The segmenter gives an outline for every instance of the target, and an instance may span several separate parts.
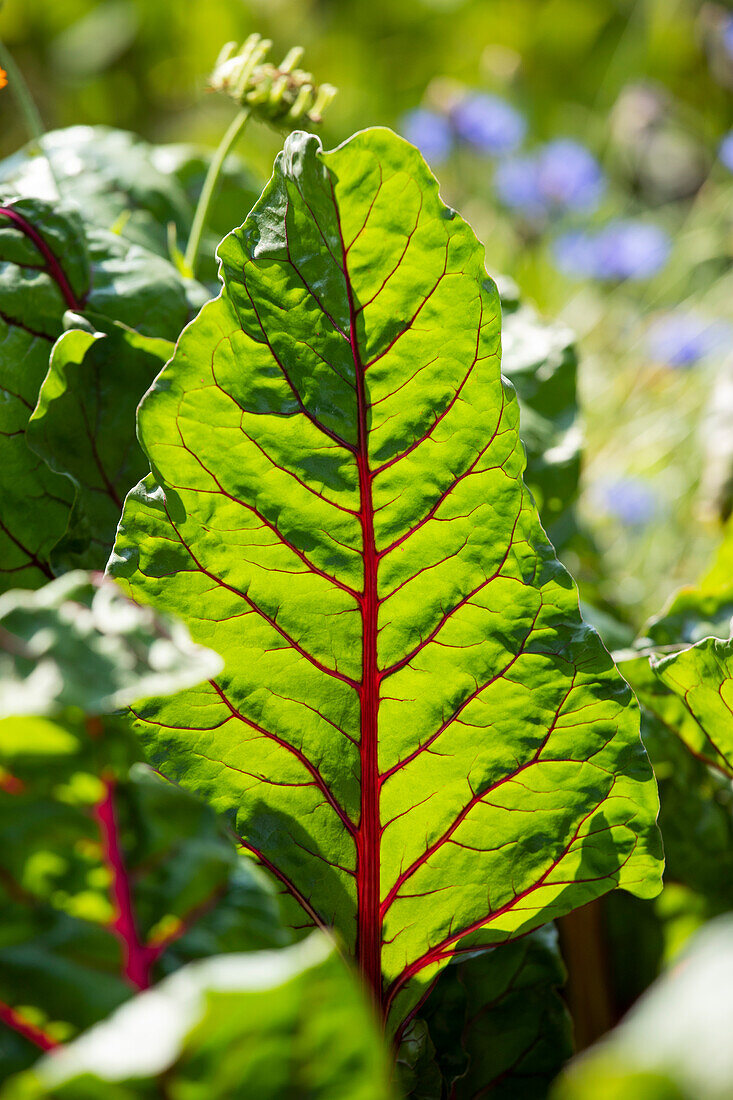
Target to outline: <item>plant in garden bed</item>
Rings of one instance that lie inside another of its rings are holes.
[[[8,783],[23,782],[31,808],[48,798],[94,867],[64,853],[64,884],[41,895],[111,943],[134,924],[146,936],[127,950],[110,1002],[64,1024],[67,1034],[93,1022],[127,994],[191,957],[248,946],[250,909],[238,921],[237,873],[273,903],[246,857],[237,858],[192,791],[220,814],[239,845],[277,885],[283,925],[272,920],[275,939],[324,928],[355,961],[392,1041],[410,1094],[468,1096],[497,1084],[543,1092],[568,1052],[568,1022],[556,990],[563,973],[550,921],[620,885],[643,899],[658,893],[661,867],[656,788],[639,735],[639,709],[596,634],[580,617],[576,587],[556,558],[526,484],[517,395],[500,371],[500,302],[473,231],[439,197],[437,183],[415,149],[389,131],[374,128],[327,153],[310,133],[291,134],[266,188],[245,221],[219,245],[221,291],[183,328],[206,294],[190,277],[233,129],[213,160],[184,260],[159,257],[163,217],[188,218],[176,184],[160,201],[159,176],[142,174],[134,233],[150,233],[149,246],[97,227],[112,209],[92,186],[87,213],[48,199],[9,197],[1,229],[0,376],[7,393],[3,468],[9,503],[0,561],[8,584],[33,588],[74,564],[101,565],[127,494],[108,570],[137,602],[183,618],[196,642],[218,652],[225,663],[172,688],[143,676],[125,696],[101,696],[96,671],[100,652],[124,671],[131,655],[99,645],[100,599],[122,623],[135,614],[114,587],[74,595],[72,576],[34,594],[5,596],[41,647],[44,621],[87,635],[52,656],[46,711],[72,736],[69,759],[28,726],[44,770],[77,769],[49,791],[30,762],[27,780],[13,769],[13,741],[7,746]],[[531,485],[558,540],[572,539],[579,466],[574,351],[567,331],[544,325],[505,287],[509,373],[519,389]],[[162,838],[153,859],[136,828],[147,820],[151,835],[184,838],[172,864],[205,837],[201,876],[213,880],[208,858],[221,860],[215,901],[192,900],[199,945],[189,949],[177,900],[125,921],[133,896],[116,889],[112,914],[102,865],[120,866],[112,825],[123,821],[144,882],[168,866]],[[262,64],[260,42],[216,69],[242,109],[291,122],[320,109],[317,90],[291,54],[277,72]],[[221,989],[221,967],[211,964],[131,1007],[71,1048],[56,1083],[97,1070],[115,1026],[126,1036],[181,991],[194,1007],[176,1031],[179,1048],[198,1058],[195,1022],[210,1026],[201,989]],[[267,988],[295,990],[296,1012],[279,1037],[302,1025],[303,992],[326,948],[302,948]],[[12,666],[9,730],[22,728],[38,673]],[[114,131],[97,148],[98,170],[126,196]],[[120,1073],[159,1080],[184,1070],[174,1058],[139,1068],[132,1053]],[[356,1059],[382,1066],[368,1023]],[[328,989],[350,988],[332,953],[325,962]],[[148,761],[176,787],[140,768],[130,715]],[[96,716],[125,703],[130,712],[105,720],[102,737]],[[78,147],[79,134],[55,137],[55,148]],[[28,180],[22,157],[5,179]],[[242,1066],[240,1082],[261,1082],[252,1066]],[[89,781],[79,794],[72,778],[82,766]],[[93,827],[103,829],[102,849],[88,845]],[[254,970],[237,963],[243,993]],[[252,1043],[257,1029],[246,1019],[240,1039]],[[494,1020],[502,1039],[488,1042],[486,1020]],[[377,1078],[364,1097],[386,1095]],[[9,1011],[24,1004],[11,986]],[[70,810],[58,791],[75,790]],[[60,1019],[40,1000],[36,1012]]]

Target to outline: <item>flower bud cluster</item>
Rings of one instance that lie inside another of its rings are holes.
[[[302,47],[295,47],[289,51],[279,66],[264,61],[272,46],[272,42],[253,33],[238,51],[236,42],[229,42],[220,53],[210,79],[211,88],[233,98],[240,106],[249,108],[253,115],[272,124],[290,126],[302,120],[317,124],[322,120],[323,113],[336,94],[336,88],[329,84],[316,85],[312,74],[297,67],[303,55]]]

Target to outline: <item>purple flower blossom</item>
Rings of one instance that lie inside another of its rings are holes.
[[[498,164],[494,182],[497,195],[506,207],[519,210],[530,217],[539,217],[553,212],[571,209],[589,211],[597,206],[605,184],[604,178],[598,162],[584,146],[570,139],[561,138],[550,142],[535,153],[506,160]]]
[[[642,480],[635,477],[628,476],[602,482],[596,486],[596,494],[599,504],[607,514],[629,527],[644,527],[651,521],[657,511],[657,498],[650,486]]]
[[[701,360],[725,351],[733,346],[733,327],[724,321],[712,321],[693,312],[683,311],[672,311],[659,316],[652,321],[647,332],[647,347],[652,358],[671,367],[680,368],[693,366]]]
[[[460,138],[481,152],[493,155],[509,154],[520,145],[526,132],[526,122],[521,113],[505,100],[497,96],[486,93],[473,93],[462,99],[453,109],[451,117],[456,132]]]
[[[453,137],[449,122],[439,114],[426,108],[416,108],[402,117],[401,130],[406,139],[417,147],[429,162],[438,163],[446,159],[451,150]]]
[[[546,211],[546,201],[540,190],[537,168],[537,158],[531,154],[504,159],[497,166],[494,178],[494,188],[499,199],[508,208],[520,211],[528,217],[535,218],[543,216]]]
[[[733,172],[733,129],[724,136],[719,146],[718,155],[720,160],[726,168]]]
[[[665,266],[671,250],[671,239],[661,227],[633,220],[617,220],[596,231],[575,231],[564,234],[557,238],[553,247],[554,260],[559,270],[573,277],[586,277],[605,280],[643,279],[652,276]]]
[[[580,210],[590,210],[596,207],[604,187],[604,178],[598,162],[583,145],[570,139],[561,138],[548,143],[541,152],[539,158],[539,179],[540,189],[550,203],[562,207]]]

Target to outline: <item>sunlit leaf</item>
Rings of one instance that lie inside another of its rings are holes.
[[[128,497],[110,567],[137,600],[180,613],[196,638],[222,654],[227,668],[206,687],[136,707],[140,732],[156,767],[209,799],[299,902],[299,921],[336,925],[396,1028],[453,955],[509,940],[619,885],[648,897],[660,888],[656,792],[638,734],[638,710],[595,633],[580,620],[575,588],[547,541],[521,477],[524,460],[514,390],[499,377],[499,301],[472,230],[439,199],[436,182],[415,150],[387,130],[371,130],[326,154],[314,136],[293,134],[276,164],[274,177],[249,217],[220,247],[224,290],[180,337],[175,354],[140,407],[139,435],[154,472]]]

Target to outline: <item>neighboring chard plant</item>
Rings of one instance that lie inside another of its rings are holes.
[[[292,49],[278,68],[264,61],[271,44],[254,34],[237,54],[230,45],[217,62],[211,85],[234,99],[240,110],[208,164],[195,210],[185,182],[201,177],[202,161],[179,147],[156,164],[153,147],[128,134],[106,128],[75,127],[49,135],[39,133],[37,117],[31,112],[32,143],[0,166],[0,493],[3,503],[0,521],[0,591],[15,586],[33,588],[71,567],[104,568],[125,494],[147,468],[135,438],[134,408],[168,356],[183,326],[208,295],[191,277],[203,242],[213,243],[206,226],[211,221],[231,226],[232,217],[223,218],[218,187],[233,173],[226,160],[250,115],[287,130],[301,121],[317,122],[336,91],[297,67],[303,50]],[[236,168],[238,219],[249,183]],[[179,234],[188,239],[185,258],[178,248]],[[77,329],[52,350],[64,329]],[[22,77],[13,70],[15,87],[22,87]]]
[[[208,808],[144,768],[127,719],[114,712],[150,692],[175,692],[222,668],[218,656],[193,644],[185,629],[130,603],[109,580],[72,572],[37,592],[10,592],[0,598],[0,890],[4,915],[0,956],[0,1077],[31,1062],[40,1050],[51,1049],[102,1018],[136,991],[187,960],[217,952],[279,946],[289,939],[278,922],[276,897],[255,867],[239,855]]]
[[[619,885],[645,898],[658,893],[661,865],[655,784],[639,738],[638,707],[593,630],[581,620],[574,584],[555,556],[522,478],[524,458],[514,389],[500,375],[500,307],[495,286],[485,273],[483,250],[464,221],[441,203],[436,182],[416,150],[385,129],[365,131],[328,154],[312,134],[291,134],[262,196],[245,222],[220,245],[222,291],[181,335],[175,352],[139,408],[139,437],[153,471],[127,498],[109,568],[136,600],[182,615],[197,640],[219,651],[227,665],[206,685],[136,706],[137,728],[156,768],[207,799],[282,885],[292,925],[334,927],[355,958],[395,1040],[411,1035],[414,1018],[446,964],[521,936]]]
[[[65,474],[65,463],[74,460],[64,449],[55,454],[50,466],[31,446],[27,427],[49,367],[50,351],[63,330],[65,313],[88,311],[113,323],[136,327],[141,337],[175,339],[192,312],[189,286],[169,262],[139,246],[82,221],[74,206],[24,198],[0,202],[0,386],[4,399],[0,407],[0,590],[15,587],[35,587],[54,576],[53,550],[67,532],[77,491]],[[106,446],[98,436],[100,423],[85,416],[98,410],[105,394],[86,393],[88,405],[76,415],[84,438],[75,442],[92,453],[100,471],[90,471],[90,476],[108,476],[113,482],[130,449],[137,451],[131,412],[161,365],[160,358],[150,363],[144,376],[124,359],[109,362],[105,387],[114,386],[130,418],[117,429],[116,443],[123,442],[120,457],[105,472],[101,468],[108,460],[96,453]],[[106,545],[115,533],[113,520],[90,532],[88,538],[97,541],[95,567],[104,567]],[[58,397],[64,381],[51,382],[47,393]],[[98,385],[90,378],[80,382],[83,387]],[[123,496],[130,483],[118,486]]]
[[[713,564],[699,582],[676,592],[660,615],[649,621],[635,648],[617,654],[621,669],[642,703],[644,737],[659,783],[661,802],[660,816],[667,857],[667,880],[684,884],[699,896],[709,914],[733,907],[733,719],[728,707],[733,704],[731,617],[733,613],[733,583],[732,579],[733,531],[728,529]]]

